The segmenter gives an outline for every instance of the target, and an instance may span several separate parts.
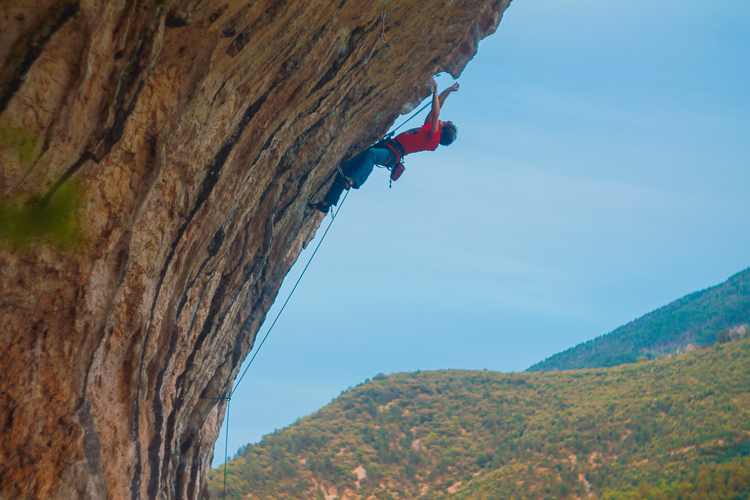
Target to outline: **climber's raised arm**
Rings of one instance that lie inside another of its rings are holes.
[[[442,108],[447,97],[451,92],[456,92],[459,88],[459,84],[455,82],[452,86],[442,92],[439,96],[439,102],[440,108]]]
[[[430,82],[433,88],[433,100],[431,109],[425,121],[425,125],[429,123],[431,124],[430,134],[433,135],[438,132],[439,118],[440,109],[441,103],[437,91],[437,84],[433,77]]]
[[[433,87],[433,101],[431,110],[426,119],[425,124],[431,123],[431,129],[433,134],[437,132],[440,111],[447,97],[450,93],[458,90],[460,84],[456,83],[444,91],[439,96],[437,93],[437,84],[433,78],[430,83]]]

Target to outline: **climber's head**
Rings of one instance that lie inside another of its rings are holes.
[[[457,127],[450,121],[446,122],[440,122],[440,138],[439,143],[442,145],[447,146],[453,143],[457,136]]]

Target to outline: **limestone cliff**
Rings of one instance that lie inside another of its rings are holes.
[[[385,0],[365,3],[349,0],[9,0],[0,4],[0,197],[5,205],[5,231],[31,212],[78,231],[77,244],[60,244],[45,224],[28,228],[31,244],[17,245],[7,239],[0,247],[0,370],[0,498],[201,498],[225,403],[214,398],[227,394],[286,273],[321,221],[306,205],[326,191],[337,163],[382,135],[397,115],[427,95],[426,78],[442,70],[457,76],[475,52],[478,40],[494,31],[509,0]],[[71,213],[55,211],[74,192]],[[383,9],[387,42],[382,41]]]

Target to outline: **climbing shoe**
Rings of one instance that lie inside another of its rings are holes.
[[[325,214],[329,213],[330,205],[322,201],[321,202],[313,203],[308,204],[309,207],[315,210],[317,210]]]

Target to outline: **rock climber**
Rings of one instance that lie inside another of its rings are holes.
[[[440,110],[449,94],[458,90],[458,82],[438,95],[437,84],[433,78],[430,83],[433,89],[433,97],[431,110],[422,127],[409,130],[400,134],[393,139],[385,139],[370,147],[339,166],[337,175],[327,193],[321,201],[308,205],[312,208],[327,214],[331,206],[337,204],[343,191],[353,186],[356,190],[367,180],[375,165],[381,165],[395,170],[390,177],[395,180],[403,169],[401,161],[405,155],[422,151],[433,151],[440,145],[448,146],[455,141],[457,134],[457,127],[450,121],[444,122],[439,120]]]

